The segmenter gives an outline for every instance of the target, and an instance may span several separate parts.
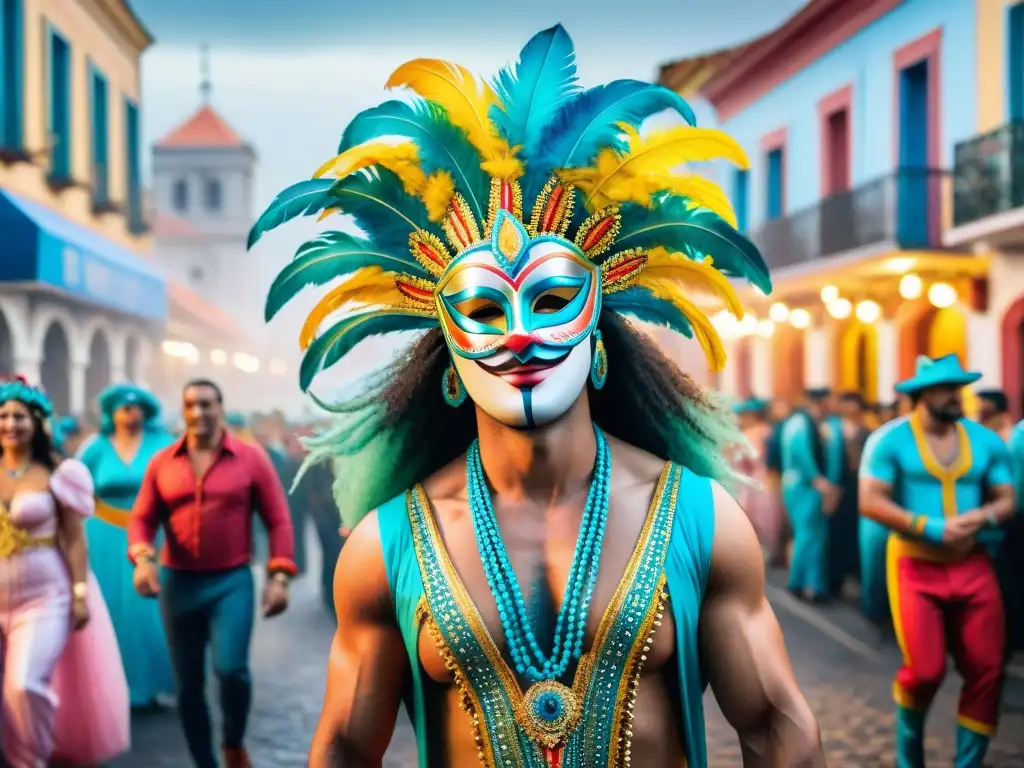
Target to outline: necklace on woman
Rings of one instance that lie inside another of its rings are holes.
[[[473,443],[467,457],[467,473],[469,505],[486,577],[495,599],[509,653],[517,673],[531,683],[524,697],[529,717],[551,725],[564,719],[567,713],[580,707],[572,690],[558,681],[564,677],[570,665],[581,658],[590,604],[596,583],[608,511],[611,462],[607,439],[595,424],[594,429],[597,442],[597,457],[561,607],[557,615],[550,655],[545,653],[538,642],[530,621],[520,585],[512,568],[496,519],[480,456],[479,441]]]
[[[23,476],[27,472],[31,465],[30,460],[21,466],[13,469],[9,468],[5,468],[5,471],[9,479],[16,480]]]

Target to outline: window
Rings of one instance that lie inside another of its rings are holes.
[[[100,204],[108,202],[109,158],[108,86],[106,80],[99,71],[91,68],[91,110],[93,198],[95,203]]]
[[[204,185],[204,202],[206,210],[212,212],[216,212],[220,211],[222,203],[222,190],[220,181],[215,179],[207,179]]]
[[[174,182],[172,189],[172,206],[178,212],[183,213],[188,211],[188,186],[187,181],[183,179],[179,179]]]
[[[49,125],[51,160],[50,176],[54,179],[63,180],[71,179],[71,54],[69,43],[52,28],[49,34]]]
[[[784,204],[783,198],[784,188],[784,151],[781,147],[768,152],[766,156],[766,221],[772,221],[782,217]]]
[[[1014,121],[1024,119],[1024,3],[1017,3],[1008,9],[1007,27],[1008,31],[1008,45],[1007,74],[1009,98],[1009,118]]]
[[[733,204],[737,220],[737,227],[738,231],[743,232],[747,230],[748,222],[749,171],[743,169],[736,169],[734,174],[733,187]]]
[[[0,142],[0,146],[8,148],[21,148],[23,137],[23,33],[22,0],[0,0],[0,74]]]
[[[129,228],[134,233],[142,233],[145,228],[143,220],[142,199],[139,108],[133,101],[125,99],[125,122],[127,165],[126,171],[127,175],[126,184],[127,189]]]

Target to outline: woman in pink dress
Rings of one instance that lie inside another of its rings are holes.
[[[127,750],[130,742],[129,698],[113,627],[94,578],[89,574],[82,520],[94,512],[92,477],[84,465],[74,460],[59,461],[46,427],[53,408],[45,394],[20,380],[0,382],[0,673],[2,680],[2,750],[10,768],[43,768],[52,761],[75,766],[96,766]]]
[[[757,398],[752,398],[737,405],[734,409],[741,429],[749,444],[747,452],[738,452],[733,462],[737,470],[751,479],[752,483],[743,487],[739,494],[738,500],[756,531],[767,561],[776,561],[782,547],[782,513],[780,501],[771,484],[765,460],[768,443],[773,427],[766,419],[767,403]]]

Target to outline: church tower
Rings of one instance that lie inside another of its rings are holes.
[[[168,275],[231,315],[249,331],[262,326],[263,277],[258,269],[246,269],[246,239],[253,220],[253,188],[257,158],[254,149],[213,108],[209,48],[203,45],[201,57],[200,104],[197,110],[153,146],[152,205],[156,215],[156,253]]]

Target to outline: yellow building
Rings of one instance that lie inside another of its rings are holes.
[[[152,40],[124,0],[0,0],[0,88],[3,92],[0,120],[0,225],[5,233],[0,245],[0,372],[17,372],[46,387],[60,412],[82,413],[101,388],[113,381],[142,378],[154,343],[159,341],[167,310],[165,283],[159,272],[138,257],[149,246],[142,208],[139,59]]]

